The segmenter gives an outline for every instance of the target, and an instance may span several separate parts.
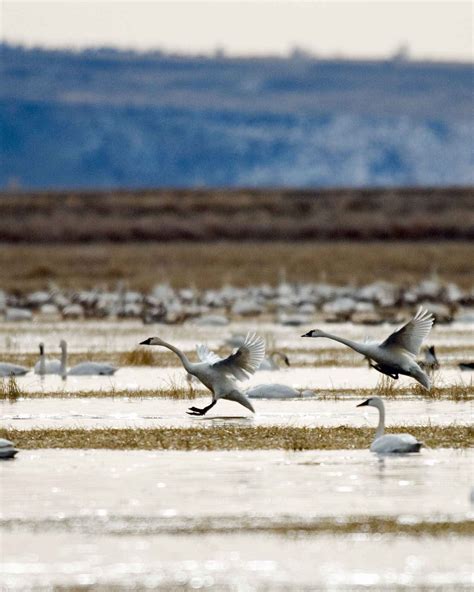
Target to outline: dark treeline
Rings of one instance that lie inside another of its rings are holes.
[[[250,240],[274,241],[279,240],[325,240],[338,239],[367,240],[388,239],[393,240],[474,239],[474,192],[472,188],[406,188],[362,190],[347,189],[331,190],[210,190],[80,191],[18,193],[12,192],[0,194],[0,242],[9,243],[23,242],[56,243],[68,242],[185,241]]]

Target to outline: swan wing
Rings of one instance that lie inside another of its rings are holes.
[[[402,348],[414,356],[418,355],[423,341],[428,335],[432,327],[434,320],[433,315],[421,306],[415,316],[407,323],[397,331],[391,334],[379,347],[391,349],[392,348],[398,349]]]
[[[216,354],[209,349],[207,345],[201,344],[196,347],[197,354],[200,360],[209,364],[212,365],[223,360]]]
[[[231,374],[239,380],[244,380],[254,373],[260,365],[265,355],[265,340],[253,333],[248,333],[243,344],[232,354],[226,358],[212,364],[212,367],[223,371],[228,374]]]

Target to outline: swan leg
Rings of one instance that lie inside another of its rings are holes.
[[[217,400],[213,400],[209,405],[203,408],[191,407],[188,409],[187,414],[192,415],[198,416],[202,416],[206,414],[217,402]]]

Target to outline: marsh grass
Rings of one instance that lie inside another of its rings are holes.
[[[19,397],[23,397],[24,393],[19,386],[14,376],[10,376],[7,381],[5,378],[0,379],[0,400],[7,400],[11,402],[15,402]]]
[[[139,347],[127,352],[122,352],[119,356],[119,363],[124,366],[153,366],[157,365],[157,361],[155,356],[153,352],[148,348]]]
[[[314,400],[316,404],[318,400],[361,400],[374,396],[381,396],[388,399],[411,399],[416,398],[442,400],[450,400],[458,402],[474,400],[474,386],[459,384],[454,386],[436,387],[430,391],[416,385],[408,387],[390,386],[383,390],[378,388],[368,389],[346,389],[330,390],[326,389],[315,393],[314,397],[305,397],[300,400]],[[57,398],[137,398],[176,399],[183,400],[209,396],[209,391],[199,388],[192,384],[185,386],[180,381],[176,381],[170,378],[165,384],[165,388],[155,389],[118,389],[114,387],[108,389],[67,391],[67,381],[64,389],[60,391],[22,391],[20,397],[28,399]],[[5,388],[0,390],[0,399],[7,399]]]
[[[121,515],[118,524],[114,516],[100,517],[69,516],[59,519],[48,518],[40,520],[20,519],[16,518],[0,520],[0,527],[9,529],[26,528],[30,530],[79,532],[91,535],[99,533],[106,534],[148,535],[167,534],[262,534],[288,536],[301,534],[308,535],[328,534],[341,535],[358,534],[404,535],[413,536],[443,536],[447,535],[470,536],[474,535],[474,520],[467,519],[456,521],[442,520],[429,520],[405,521],[401,518],[386,516],[369,516],[323,517],[299,519],[290,515],[269,518],[265,515],[229,515],[223,516],[182,516],[180,520],[165,518],[158,516],[146,517],[146,524],[143,517],[134,515]]]
[[[87,429],[37,429],[27,430],[5,429],[0,430],[0,436],[15,442],[16,446],[27,449],[46,448],[151,450],[268,450],[272,449],[295,450],[327,450],[368,448],[374,436],[373,428],[344,426],[315,428],[309,427],[279,426],[237,426],[213,425],[209,422],[206,426],[198,424],[194,427],[135,429],[104,428],[91,430]],[[465,448],[474,446],[474,428],[470,426],[433,426],[410,426],[410,433],[429,447]],[[388,432],[405,432],[405,426],[390,426]]]

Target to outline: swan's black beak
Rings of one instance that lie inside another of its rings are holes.
[[[309,332],[301,336],[302,337],[311,337],[311,335],[312,331],[309,331]]]
[[[290,367],[290,362],[287,356],[285,354],[284,359],[284,361],[287,366]]]
[[[357,405],[356,407],[366,406],[370,404],[369,403],[370,399],[368,399],[363,402]]]
[[[151,339],[152,338],[149,338],[145,340],[141,342],[140,341],[140,345],[150,345]]]

